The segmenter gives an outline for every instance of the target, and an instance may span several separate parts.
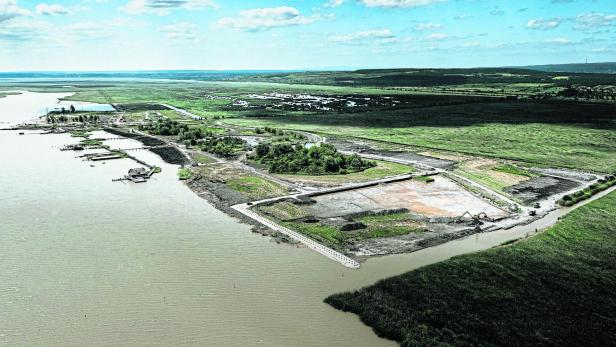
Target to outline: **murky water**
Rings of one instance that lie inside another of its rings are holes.
[[[15,95],[10,95],[0,98],[0,128],[30,120],[35,117],[44,115],[46,108],[52,109],[58,106],[58,99],[72,95],[74,93],[37,93],[25,91],[20,91],[21,94]]]
[[[42,135],[29,132],[21,136],[12,131],[0,131],[0,345],[114,345],[313,346],[386,346],[394,343],[379,338],[354,315],[336,311],[321,301],[330,294],[369,285],[378,280],[456,255],[486,248],[524,234],[522,229],[474,236],[411,254],[371,259],[359,270],[347,269],[307,249],[273,243],[270,239],[251,233],[248,227],[225,215],[195,195],[175,178],[177,167],[166,164],[149,151],[136,152],[139,158],[163,168],[163,172],[146,184],[111,183],[111,179],[121,177],[129,168],[139,166],[127,159],[92,164],[75,158],[75,152],[61,152],[56,147],[76,141],[67,135]],[[37,107],[16,107],[0,98],[0,119],[27,120]],[[141,146],[130,139],[108,143],[126,148]],[[35,102],[29,95],[23,102]]]
[[[78,111],[96,111],[100,112],[107,111],[115,111],[111,105],[76,101],[64,101],[58,100],[72,95],[75,93],[40,93],[25,91],[18,91],[19,95],[9,95],[0,99],[0,127],[4,127],[24,122],[29,121],[34,117],[41,116],[50,111],[57,111],[64,107],[67,111],[72,104]]]

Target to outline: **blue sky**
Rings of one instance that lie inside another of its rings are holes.
[[[613,0],[288,0],[247,1],[243,0],[25,0],[0,0],[0,71],[64,70],[209,69],[311,69],[345,67],[459,67],[521,65],[552,63],[616,61],[616,7]]]

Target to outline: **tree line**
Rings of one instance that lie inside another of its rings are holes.
[[[97,122],[101,119],[99,115],[87,115],[71,116],[61,115],[57,116],[53,115],[47,115],[46,118],[47,123],[53,124],[57,123],[76,122],[86,123],[87,122]]]

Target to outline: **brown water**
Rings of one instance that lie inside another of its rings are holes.
[[[358,270],[348,269],[309,250],[274,243],[268,238],[251,233],[248,227],[225,215],[195,195],[176,179],[177,167],[163,163],[156,155],[146,151],[136,152],[141,159],[163,168],[163,172],[146,184],[111,183],[111,179],[119,177],[136,164],[127,159],[91,164],[75,158],[75,152],[61,152],[56,147],[77,141],[66,135],[44,135],[29,133],[20,137],[16,132],[0,131],[0,345],[108,345],[317,346],[382,346],[395,344],[379,338],[354,315],[336,311],[321,302],[328,295],[369,285],[378,280],[457,255],[490,247],[534,229],[532,225],[524,229],[477,235],[411,254],[370,259]],[[17,110],[4,107],[0,98],[0,118],[12,112],[12,119],[30,117],[32,113],[16,115]],[[108,142],[126,148],[141,146],[132,140]]]

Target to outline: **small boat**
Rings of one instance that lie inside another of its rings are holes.
[[[19,132],[19,135],[25,135],[25,133],[23,132]]]

